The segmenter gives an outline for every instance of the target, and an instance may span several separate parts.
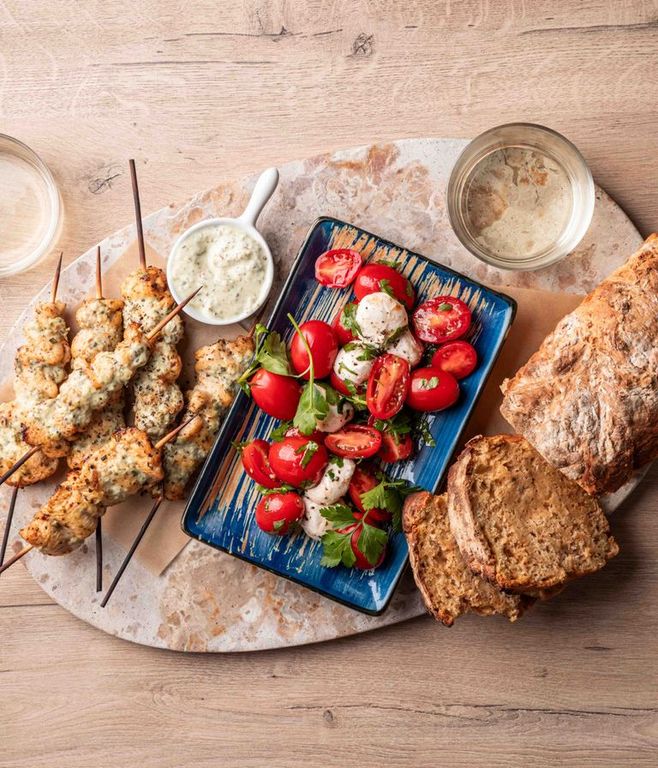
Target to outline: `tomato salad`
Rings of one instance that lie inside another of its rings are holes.
[[[453,296],[437,296],[416,306],[416,294],[411,282],[391,264],[380,262],[364,264],[361,254],[348,248],[325,252],[316,260],[316,280],[331,290],[353,287],[354,295],[330,324],[315,319],[299,324],[289,315],[295,333],[288,347],[279,334],[257,325],[255,359],[239,383],[265,413],[282,421],[267,441],[259,439],[238,446],[245,472],[258,484],[263,496],[256,509],[256,522],[263,531],[275,535],[289,534],[301,527],[308,536],[323,543],[322,565],[373,569],[385,560],[389,532],[399,530],[403,498],[412,490],[405,481],[393,481],[380,466],[411,458],[414,450],[413,432],[419,432],[432,445],[428,430],[422,430],[422,413],[444,410],[457,403],[460,393],[459,380],[471,374],[477,366],[477,352],[464,338],[473,322],[468,304]]]

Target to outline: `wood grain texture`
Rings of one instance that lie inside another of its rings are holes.
[[[42,154],[61,184],[67,214],[62,240],[66,261],[133,218],[126,158],[137,157],[144,212],[184,199],[226,177],[330,149],[405,136],[469,136],[511,118],[541,121],[569,135],[584,152],[598,181],[623,205],[645,234],[656,227],[658,152],[654,90],[658,77],[658,3],[602,1],[575,4],[557,0],[441,3],[434,0],[249,0],[237,1],[0,0],[0,130],[21,138]],[[623,552],[601,573],[576,585],[516,625],[468,616],[449,631],[426,619],[322,646],[220,658],[157,652],[108,637],[75,620],[46,598],[20,566],[0,578],[0,767],[67,766],[262,766],[346,765],[357,750],[366,765],[410,766],[613,765],[655,765],[658,760],[656,661],[658,650],[658,471],[653,469],[643,486],[612,522]],[[52,273],[54,255],[30,273],[0,282],[0,333],[6,334],[25,301]]]

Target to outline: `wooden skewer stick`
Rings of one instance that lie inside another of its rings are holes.
[[[63,251],[60,253],[53,281],[51,292],[51,303],[55,303],[60,279],[62,265],[63,255]]]
[[[187,425],[191,423],[195,419],[200,417],[195,414],[180,424],[159,440],[153,447],[157,450],[161,450],[165,445],[173,440]]]
[[[9,568],[33,549],[33,545],[28,545],[0,566],[0,575]]]
[[[0,486],[19,469],[32,456],[40,450],[40,446],[32,446],[22,457],[16,461],[14,465],[7,470],[4,474],[0,476]]]
[[[103,549],[102,526],[102,518],[99,517],[95,533],[96,555],[96,592],[101,592],[103,587]]]
[[[133,555],[140,543],[163,500],[163,496],[159,496],[155,501],[124,559],[100,605],[104,608],[107,604],[129,563]]]
[[[147,340],[150,342],[154,341],[166,324],[184,308],[199,292],[203,286],[200,286],[166,315],[147,336]]]
[[[14,487],[13,490],[8,511],[2,543],[0,546],[0,567],[3,563],[5,558],[9,535],[12,524],[13,518],[19,487]]]
[[[101,254],[101,250],[100,245],[98,245],[96,255],[96,299],[103,299],[102,277]]]
[[[135,163],[134,159],[130,159],[129,162],[131,176],[133,197],[136,223],[139,252],[140,264],[141,268],[145,270],[147,266],[146,259],[143,230],[141,208]]]

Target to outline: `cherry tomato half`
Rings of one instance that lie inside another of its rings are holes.
[[[378,454],[379,458],[386,463],[393,463],[399,461],[408,459],[411,455],[413,451],[413,442],[410,434],[396,435],[385,431],[382,435],[382,446]]]
[[[459,338],[467,332],[471,323],[471,311],[467,304],[461,300],[452,296],[439,296],[426,301],[417,308],[413,314],[413,322],[416,335],[423,341],[431,343],[441,343]]]
[[[330,377],[330,383],[333,388],[341,394],[347,396],[351,394],[350,390],[342,379],[332,370]]]
[[[291,529],[304,516],[304,504],[301,496],[293,492],[269,494],[260,500],[256,508],[255,518],[258,526],[265,532],[277,535],[287,534]]]
[[[268,455],[271,468],[280,481],[297,487],[314,485],[318,483],[328,462],[328,456],[327,451],[323,445],[302,436],[285,437],[282,441],[270,446]]]
[[[353,475],[350,481],[348,492],[350,498],[358,510],[355,514],[355,519],[361,519],[365,516],[367,522],[374,525],[379,525],[390,521],[391,515],[386,509],[376,508],[371,509],[366,512],[362,504],[361,496],[365,493],[373,489],[378,484],[378,480],[373,473],[364,468],[357,466]]]
[[[356,302],[350,302],[337,313],[332,322],[332,327],[335,333],[341,347],[342,346],[356,339],[352,331],[347,328],[343,325],[343,311],[349,306],[356,307]]]
[[[332,288],[344,288],[351,284],[362,264],[362,257],[360,253],[351,249],[334,249],[321,254],[317,259],[315,265],[315,277],[320,284]]]
[[[304,323],[300,326],[300,330],[304,337],[310,349],[313,362],[315,379],[319,379],[327,377],[332,369],[334,361],[338,352],[338,342],[335,332],[329,324],[318,320],[312,320]],[[309,379],[310,375],[309,366],[309,356],[302,338],[296,333],[291,343],[291,362],[296,373],[301,374],[303,379]]]
[[[431,361],[432,367],[436,367],[453,375],[458,380],[465,378],[473,372],[477,366],[477,354],[472,345],[465,341],[461,340],[455,340],[447,343],[441,346],[434,354]]]
[[[273,472],[268,459],[269,444],[264,439],[255,439],[241,449],[241,457],[243,466],[247,474],[260,485],[266,488],[273,489],[280,485],[280,482]]]
[[[404,403],[409,387],[410,366],[408,362],[402,358],[392,354],[386,353],[376,359],[370,373],[367,387],[366,404],[371,414],[377,418],[385,420],[391,418],[400,411]]]
[[[294,418],[301,395],[301,388],[299,384],[294,378],[270,372],[261,367],[249,381],[251,394],[255,402],[265,413],[276,418],[284,420],[290,420]]]
[[[380,432],[372,427],[360,424],[349,424],[339,430],[326,436],[325,445],[330,452],[340,456],[352,458],[367,458],[375,455],[381,446],[382,438]]]
[[[382,563],[386,555],[387,550],[387,546],[383,546],[381,554],[376,563],[370,563],[363,552],[359,548],[358,543],[363,531],[363,526],[357,523],[341,529],[337,532],[346,534],[351,533],[351,547],[356,559],[353,567],[362,570],[370,570],[379,567]]]
[[[398,301],[404,304],[409,310],[413,308],[415,297],[415,292],[409,280],[402,275],[392,267],[383,264],[374,263],[365,265],[359,272],[354,283],[354,292],[359,300],[369,294],[382,291],[390,290]]]
[[[434,367],[418,368],[412,372],[409,391],[406,402],[413,409],[419,411],[438,411],[449,407],[457,401],[460,391],[458,382],[451,374]]]

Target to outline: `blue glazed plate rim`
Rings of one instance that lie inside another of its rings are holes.
[[[386,599],[380,608],[374,609],[343,599],[338,595],[327,592],[288,572],[275,569],[261,561],[250,558],[217,543],[198,532],[193,518],[206,503],[213,486],[219,464],[213,469],[219,444],[223,437],[224,429],[234,411],[249,405],[249,399],[243,391],[239,390],[222,423],[212,447],[190,492],[181,520],[181,528],[187,536],[202,543],[304,587],[335,602],[368,615],[375,616],[383,614],[388,607],[399,582],[408,565],[408,555],[400,566],[388,589]],[[394,243],[359,226],[330,216],[320,216],[311,225],[300,247],[275,304],[268,316],[266,325],[270,326],[280,307],[284,304],[297,276],[297,272],[304,257],[306,249],[317,228],[325,222],[338,227],[348,227],[377,240],[380,244],[407,252],[420,259],[424,262],[477,287],[489,296],[494,296],[507,305],[510,312],[507,326],[499,338],[497,349],[490,358],[480,385],[473,399],[470,410],[461,427],[455,434],[447,464],[451,463],[458,442],[484,390],[496,361],[500,354],[517,313],[517,303],[515,299],[449,267],[433,261],[424,255]],[[445,471],[443,477],[437,480],[432,493],[436,492],[445,479]]]

